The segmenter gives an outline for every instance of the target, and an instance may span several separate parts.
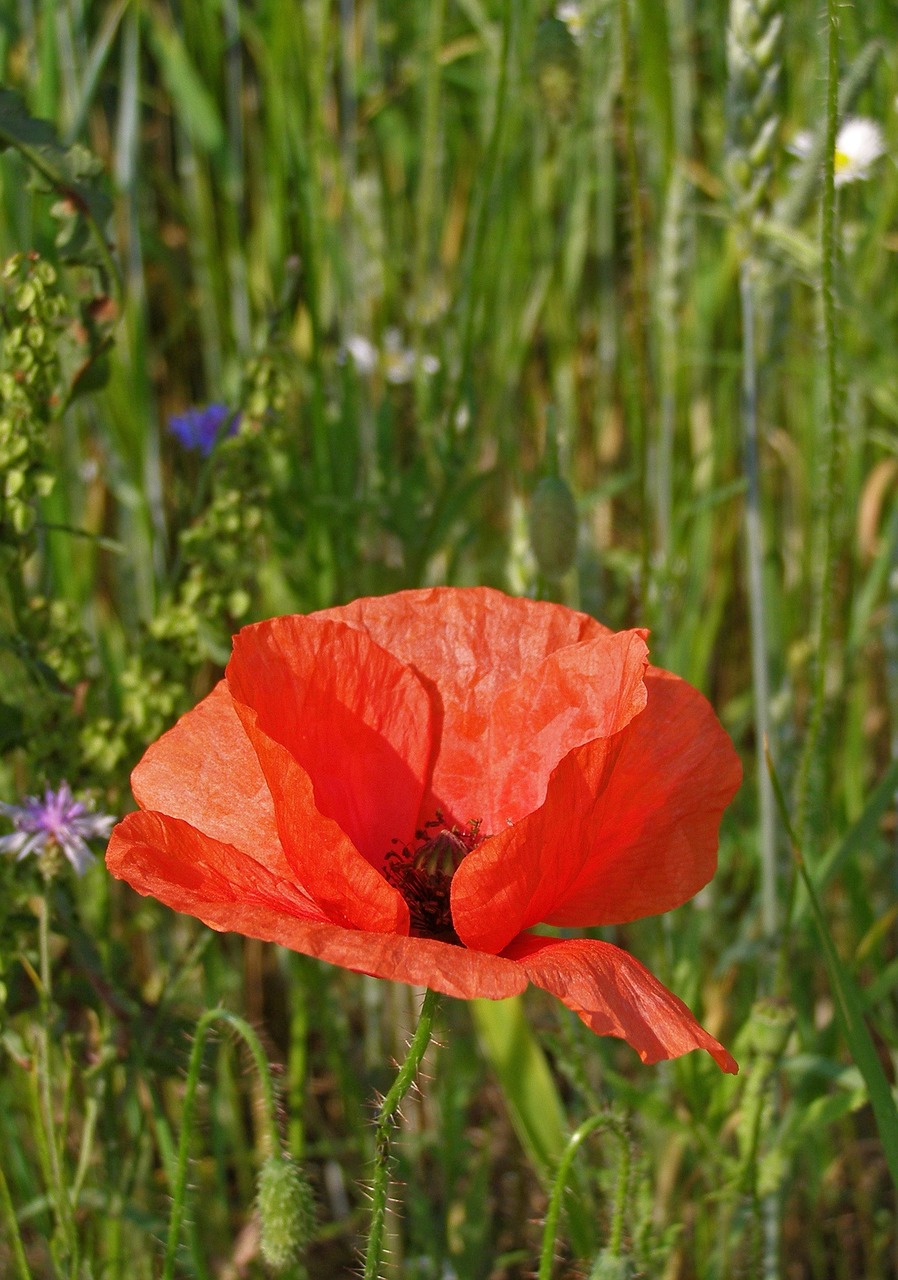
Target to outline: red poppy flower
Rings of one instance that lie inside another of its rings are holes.
[[[427,986],[454,997],[508,998],[534,983],[559,997],[597,1033],[623,1037],[649,1063],[703,1047],[728,1072],[737,1065],[677,998],[629,954],[607,942],[532,933],[538,924],[570,928],[618,924],[672,909],[692,897],[714,873],[720,817],[741,781],[739,758],[704,697],[682,680],[648,665],[645,631],[613,633],[591,618],[555,604],[511,598],[489,588],[406,591],[308,615],[275,618],[240,631],[223,681],[148,750],[131,777],[140,811],[128,815],[112,834],[106,862],[115,876],[212,927],[266,939],[362,973]]]

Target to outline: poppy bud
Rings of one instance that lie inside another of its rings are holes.
[[[627,1258],[620,1255],[613,1253],[608,1249],[603,1249],[595,1259],[588,1280],[628,1280],[632,1273]]]
[[[548,578],[561,578],[573,566],[577,545],[577,512],[573,495],[567,482],[562,477],[550,475],[543,478],[535,489],[531,505],[530,534],[531,546],[540,572]]]
[[[266,1263],[275,1270],[282,1270],[298,1261],[311,1236],[314,1218],[314,1210],[311,1190],[303,1174],[291,1159],[276,1152],[266,1161],[259,1176],[257,1201],[261,1227],[261,1252]]]

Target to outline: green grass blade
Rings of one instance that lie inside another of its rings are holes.
[[[569,1128],[565,1112],[544,1053],[526,1018],[521,998],[514,997],[503,1001],[473,1000],[470,1005],[481,1048],[499,1080],[513,1126],[532,1165],[546,1186],[551,1183],[569,1141]],[[581,1256],[586,1256],[596,1245],[594,1215],[583,1200],[572,1195],[567,1202],[568,1220],[573,1246]]]
[[[781,787],[768,752],[767,761],[781,818],[790,840],[794,856],[809,899],[832,989],[836,1010],[852,1056],[865,1082],[888,1168],[894,1185],[898,1189],[898,1110],[864,1018],[862,997],[850,973],[841,960],[833,942],[819,897],[792,828]]]

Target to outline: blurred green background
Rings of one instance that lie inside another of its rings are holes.
[[[898,364],[898,16],[889,0],[838,9],[840,117],[869,116],[882,132],[882,154],[858,174],[837,154],[832,243],[821,237],[828,27],[821,6],[742,0],[590,0],[553,9],[534,0],[115,0],[5,0],[0,5],[0,257],[4,258],[1,367],[0,796],[10,802],[66,779],[112,814],[129,808],[128,773],[146,745],[211,687],[243,622],[427,583],[489,584],[586,609],[611,627],[650,626],[652,657],[707,693],[746,761],[746,783],[725,821],[718,878],[674,915],[604,932],[649,964],[741,1059],[735,1081],[695,1057],[645,1069],[625,1045],[596,1039],[539,992],[497,1008],[445,1003],[425,1093],[408,1104],[398,1140],[401,1211],[391,1219],[389,1276],[494,1278],[534,1275],[548,1183],[566,1134],[595,1109],[610,1108],[632,1148],[622,1259],[603,1259],[621,1157],[610,1136],[584,1145],[555,1274],[822,1279],[898,1276],[893,1150],[881,1135],[898,1049]],[[218,1000],[261,1026],[284,1089],[289,1147],[306,1161],[320,1209],[309,1274],[351,1275],[364,1226],[371,1104],[413,1024],[411,994],[200,926],[109,882],[101,865],[53,890],[54,1034],[61,1162],[72,1171],[82,1271],[59,1259],[45,1157],[36,1138],[29,1036],[36,1016],[35,872],[6,858],[0,865],[0,1159],[33,1276],[153,1277],[159,1271],[190,1026]],[[209,1053],[193,1171],[194,1203],[179,1275],[218,1278],[263,1275],[252,1216],[255,1169],[252,1088],[229,1041]],[[757,757],[764,731],[837,958],[831,965]],[[170,417],[215,403],[241,418],[208,452],[184,445]],[[848,989],[872,1036],[873,1067],[838,1022]],[[744,438],[757,411],[757,468]],[[16,1267],[8,1216],[3,1273]]]

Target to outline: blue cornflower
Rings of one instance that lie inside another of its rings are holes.
[[[240,416],[224,404],[215,403],[205,406],[194,406],[179,414],[171,415],[168,423],[170,431],[178,438],[184,447],[198,450],[204,457],[208,456],[219,438],[235,434],[238,428]]]
[[[40,855],[59,847],[79,875],[83,874],[94,857],[85,841],[91,839],[108,837],[116,819],[111,816],[89,811],[84,803],[75,800],[67,782],[63,781],[56,792],[48,787],[43,798],[27,797],[23,805],[0,803],[0,811],[12,821],[15,830],[0,839],[0,852],[13,853],[19,861],[32,853]]]

